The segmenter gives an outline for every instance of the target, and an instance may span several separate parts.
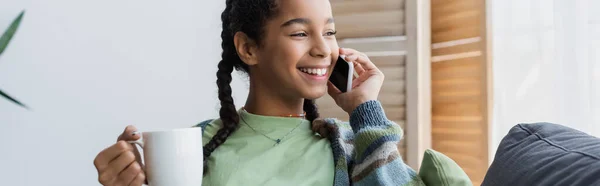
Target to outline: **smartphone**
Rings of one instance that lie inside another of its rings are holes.
[[[331,73],[331,76],[329,77],[329,81],[342,92],[347,92],[351,91],[354,72],[354,66],[352,62],[348,62],[344,60],[345,55],[340,55]]]

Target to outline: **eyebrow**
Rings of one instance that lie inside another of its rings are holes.
[[[295,24],[302,24],[307,25],[305,24],[309,24],[312,22],[309,19],[305,18],[294,18],[296,19],[292,19],[288,21],[287,21],[280,26],[282,27],[286,27]],[[333,18],[329,18],[324,22],[327,24],[335,23]]]

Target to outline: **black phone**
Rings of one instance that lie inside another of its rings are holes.
[[[352,83],[354,72],[354,66],[352,62],[348,62],[343,58],[346,56],[340,55],[331,73],[331,76],[329,77],[329,81],[342,92],[346,92],[350,91],[352,87]]]

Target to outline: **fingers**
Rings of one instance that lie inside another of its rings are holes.
[[[364,68],[360,64],[356,62],[352,62],[354,66],[354,69],[359,76],[364,72],[365,72]]]
[[[130,141],[135,141],[140,139],[141,137],[141,133],[137,132],[138,130],[135,126],[131,125],[130,125],[125,128],[124,132],[120,135],[119,139],[121,140]],[[140,164],[142,164],[141,156],[137,148],[133,147],[133,152],[136,158],[136,161]]]
[[[94,161],[94,163],[98,171],[102,171],[108,167],[110,162],[120,156],[122,153],[127,152],[133,150],[133,147],[128,143],[124,141],[120,141],[115,144],[107,148],[100,152]]]
[[[119,174],[119,182],[122,183],[124,184],[122,185],[131,185],[131,183],[134,183],[136,178],[141,174],[143,174],[143,171],[141,167],[137,162],[133,162],[123,171]]]
[[[140,173],[138,173],[138,174],[130,184],[129,182],[129,186],[140,186],[145,183],[146,177],[144,173],[142,172]]]
[[[128,168],[133,167],[133,169],[140,168],[140,169],[142,168],[138,166],[140,165],[134,162],[136,162],[136,158],[135,154],[131,151],[128,151],[123,153],[117,158],[109,163],[109,167],[110,171],[117,175],[124,171]],[[129,165],[134,163],[138,165],[136,166],[129,166]]]
[[[128,125],[123,132],[119,137],[117,141],[122,140],[128,141],[132,141],[140,139],[141,136],[138,134],[133,132],[137,131],[137,129],[135,126],[131,125]]]
[[[126,184],[130,182],[131,180],[135,175],[135,174],[132,175],[130,180],[124,181],[118,176],[123,172],[124,172],[127,167],[134,162],[135,162],[135,156],[132,151],[126,151],[117,157],[115,160],[111,161],[106,169],[99,171],[99,181],[104,184],[109,183],[117,182]],[[131,168],[136,170],[136,167]],[[133,171],[135,170],[131,170],[129,171]]]
[[[363,68],[363,69],[369,71],[367,70],[377,69],[377,68],[364,53],[359,52],[353,49],[344,48],[340,48],[340,55],[346,55],[346,56],[345,60],[350,61],[356,62],[360,64]]]
[[[352,89],[354,89],[359,86],[361,86],[359,85],[363,82],[359,79],[361,78],[357,78],[353,80],[352,85]]]

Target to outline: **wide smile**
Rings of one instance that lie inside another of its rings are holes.
[[[300,72],[304,78],[310,82],[315,83],[325,83],[327,78],[328,70],[328,68],[326,67],[313,68],[303,67],[299,67],[301,68],[297,68]]]
[[[298,68],[300,71],[310,75],[317,76],[326,76],[327,74],[327,68]]]

